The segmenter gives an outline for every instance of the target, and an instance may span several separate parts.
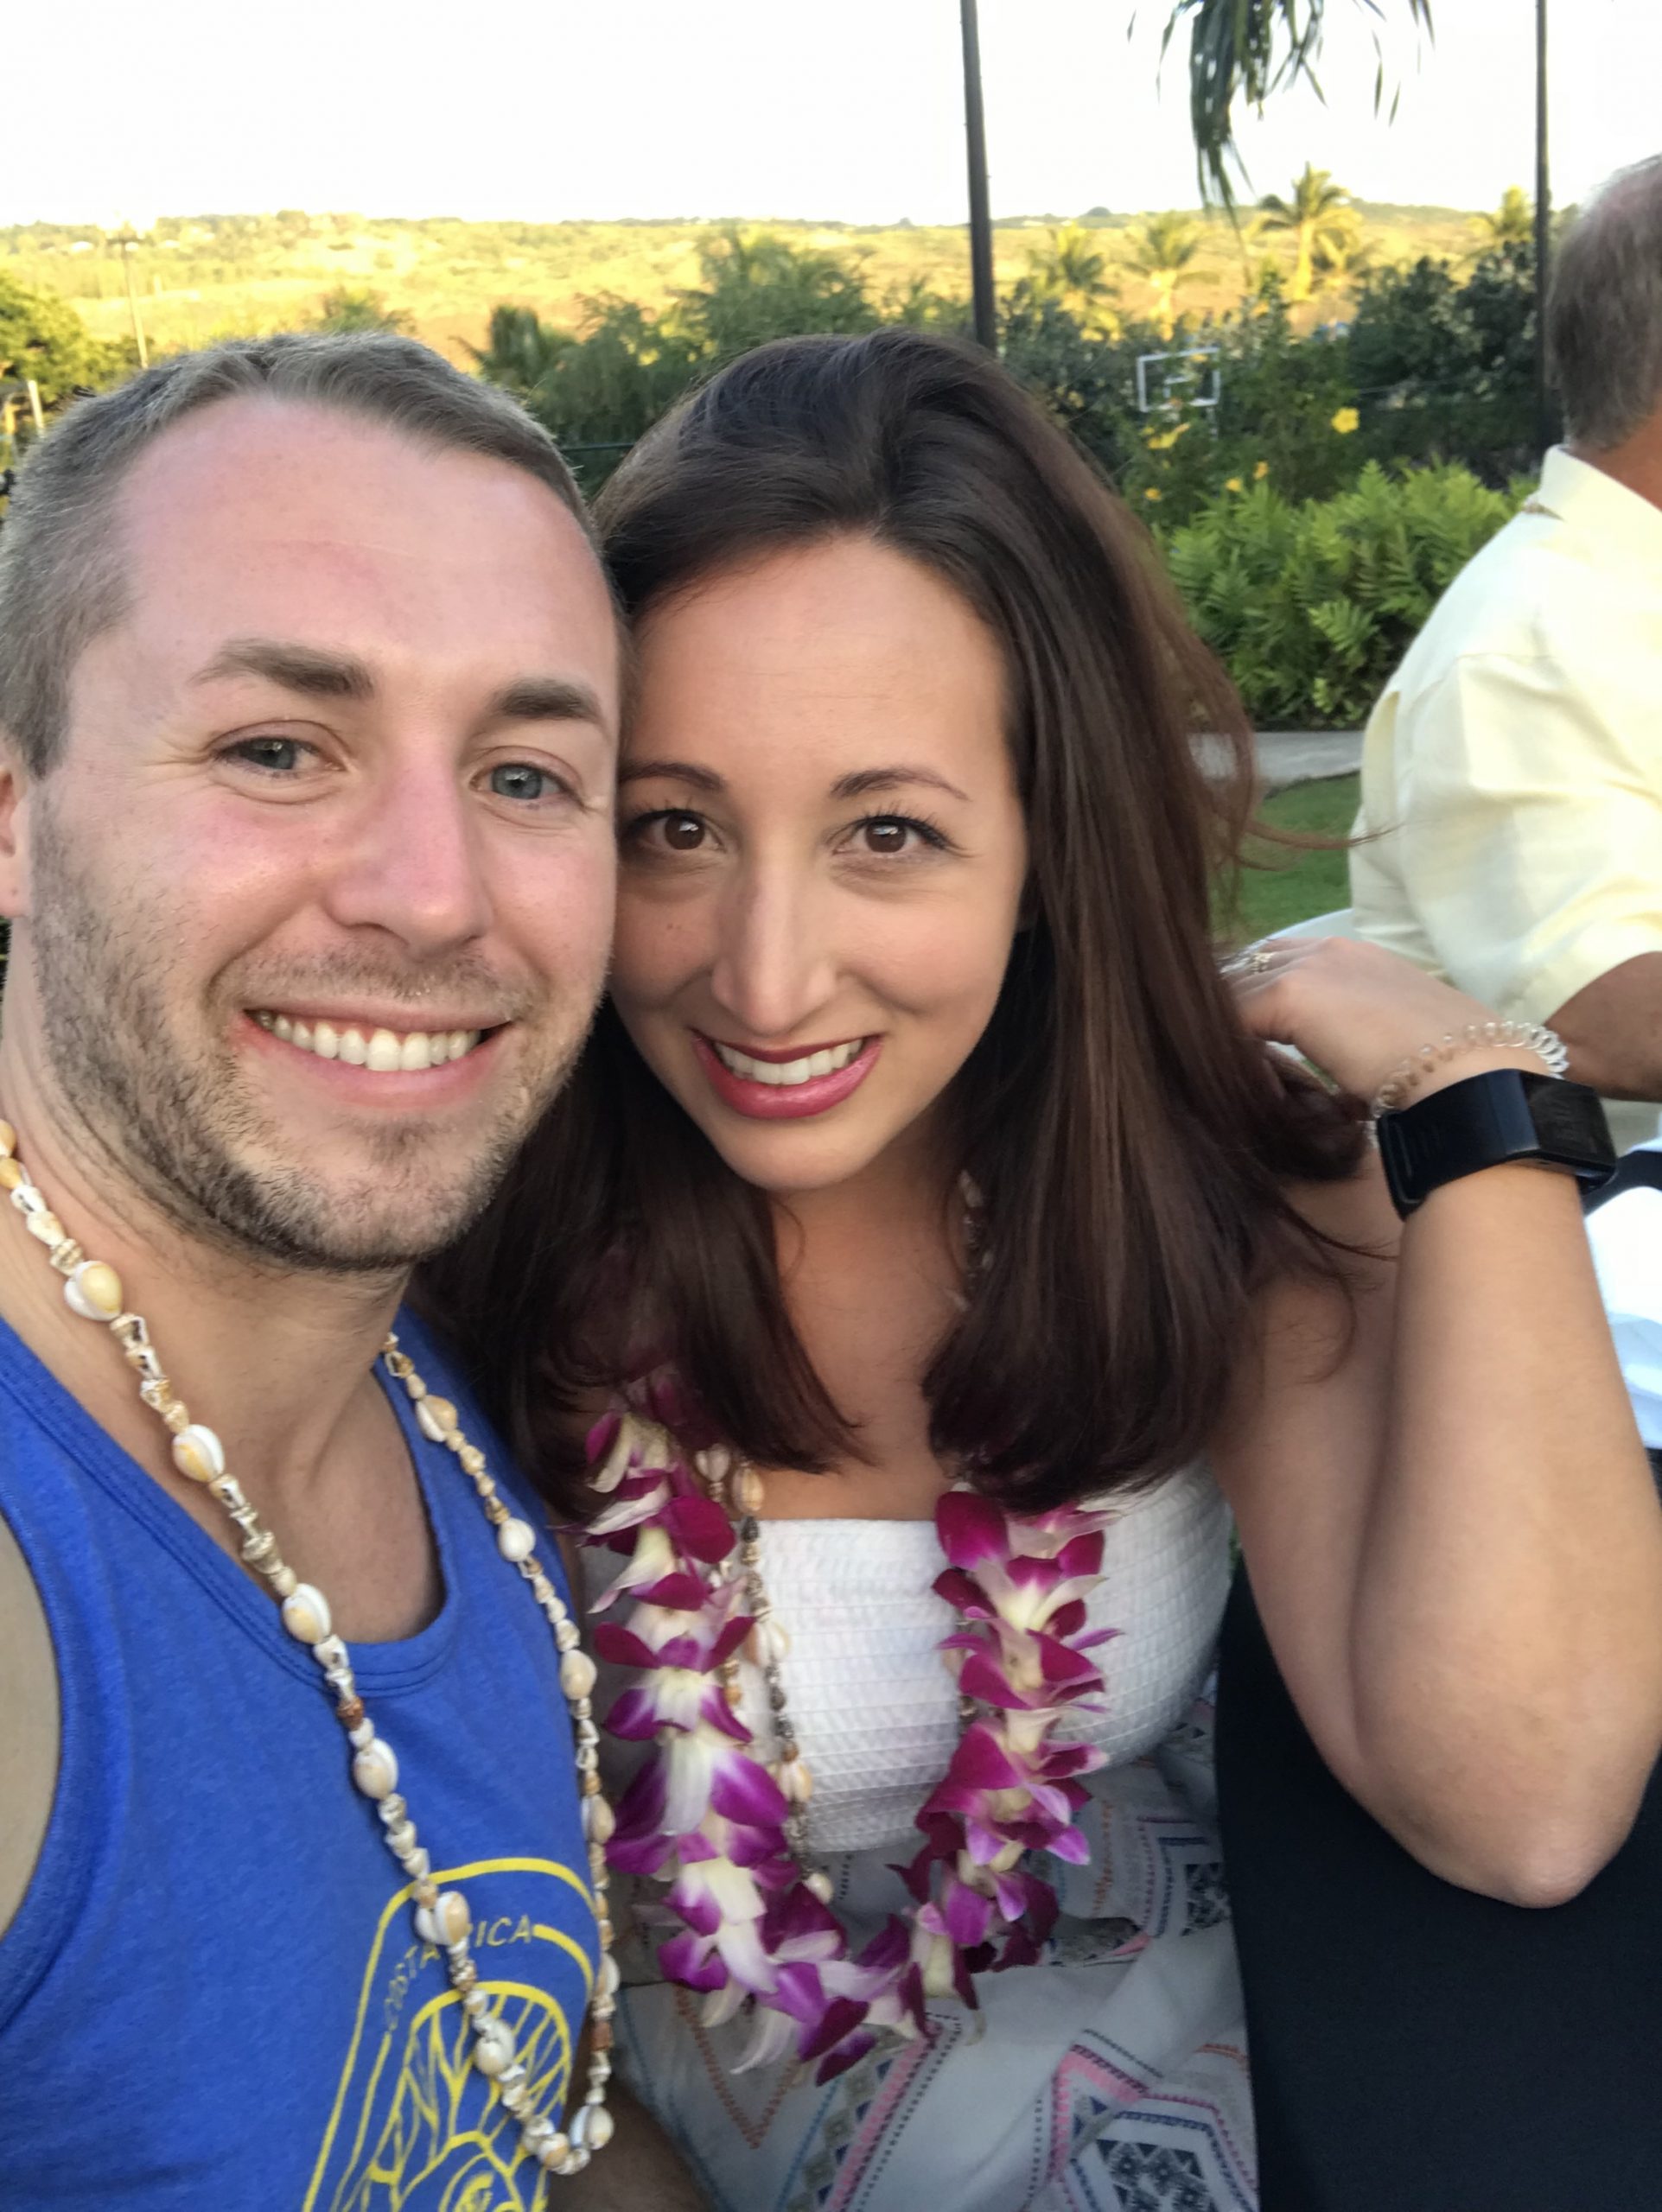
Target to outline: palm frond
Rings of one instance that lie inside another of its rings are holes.
[[[1327,0],[1173,0],[1160,45],[1162,61],[1181,27],[1188,26],[1190,120],[1202,200],[1234,209],[1236,179],[1245,177],[1234,133],[1235,105],[1242,99],[1260,113],[1271,93],[1302,79],[1322,97],[1316,67],[1321,50]],[[1386,80],[1378,27],[1388,0],[1352,0],[1375,20],[1375,110],[1383,106]],[[1431,0],[1391,0],[1426,37],[1433,35]]]

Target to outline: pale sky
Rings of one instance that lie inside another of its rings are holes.
[[[36,72],[11,79],[1,129],[0,221],[146,222],[158,214],[304,209],[544,221],[650,215],[958,222],[965,215],[958,0],[81,0],[11,19],[15,61],[39,41],[54,50]],[[1283,189],[1308,157],[1362,198],[1487,208],[1507,184],[1532,181],[1534,0],[1434,0],[1435,41],[1386,33],[1387,75],[1401,90],[1395,124],[1374,117],[1372,48],[1361,0],[1330,0],[1324,107],[1306,92],[1278,97],[1264,122],[1243,128],[1253,190]],[[994,213],[1076,213],[1099,203],[1118,212],[1196,202],[1181,59],[1175,48],[1157,86],[1157,46],[1169,0],[980,0]],[[1575,201],[1613,168],[1662,149],[1662,3],[1658,0],[1554,0],[1551,97],[1554,199]],[[1406,0],[1381,0],[1394,27],[1406,24]]]

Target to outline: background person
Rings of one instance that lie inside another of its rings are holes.
[[[1656,1135],[1662,1090],[1662,156],[1615,176],[1589,207],[1557,253],[1548,306],[1548,340],[1568,441],[1547,454],[1538,493],[1453,582],[1386,689],[1367,728],[1351,879],[1356,924],[1362,935],[1449,978],[1508,1017],[1549,1023],[1570,1048],[1570,1072],[1614,1101],[1611,1128],[1622,1147]]]
[[[1484,1008],[1412,967],[1354,943],[1273,948],[1231,991],[1210,940],[1213,867],[1240,829],[1248,782],[1216,792],[1191,759],[1192,728],[1244,732],[1238,705],[1158,588],[1125,512],[1068,442],[984,356],[909,331],[769,346],[729,367],[643,442],[606,491],[604,538],[640,658],[621,772],[620,922],[610,1001],[570,1089],[438,1294],[529,1454],[591,1529],[596,1648],[623,1680],[610,1716],[623,1795],[613,1853],[672,1930],[634,1966],[621,2017],[627,2067],[727,2212],[831,2188],[853,2212],[1257,2202],[1239,2006],[1209,1801],[1207,1716],[1193,1714],[1225,1598],[1232,1505],[1292,1694],[1345,1787],[1449,1880],[1533,1905],[1580,1888],[1626,1834],[1662,1728],[1662,1517],[1611,1353],[1570,1177],[1500,1165],[1438,1186],[1401,1228],[1351,1116],[1260,1041],[1289,1040],[1364,1097],[1423,1039],[1484,1020]],[[1422,1130],[1472,1081],[1520,1096],[1539,1056],[1477,1036],[1401,1116]],[[933,2037],[899,2040],[927,2000]]]
[[[73,410],[31,455],[0,540],[0,908],[11,920],[0,1077],[0,2192],[8,2206],[267,2212],[385,2197],[433,2212],[478,2190],[525,2212],[609,2133],[604,1904],[580,1815],[565,1582],[532,1503],[435,1344],[398,1307],[409,1268],[467,1224],[564,1075],[588,1027],[611,938],[618,653],[611,604],[570,479],[550,441],[514,408],[406,340],[259,341],[176,359]],[[639,2114],[609,2184],[572,2202],[686,2204]]]

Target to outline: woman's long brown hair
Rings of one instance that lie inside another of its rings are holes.
[[[1158,1477],[1194,1457],[1216,1424],[1247,1335],[1251,1294],[1273,1272],[1326,1263],[1284,1195],[1290,1181],[1338,1178],[1355,1165],[1360,1134],[1343,1109],[1245,1034],[1219,971],[1209,907],[1213,883],[1233,868],[1254,792],[1251,733],[1228,681],[1188,627],[1141,531],[1081,454],[993,361],[970,348],[907,329],[785,341],[738,359],[647,435],[605,489],[597,518],[621,601],[632,619],[723,570],[840,533],[863,535],[914,560],[959,592],[996,637],[1007,669],[1008,726],[1032,853],[1027,909],[992,1019],[955,1083],[963,1165],[984,1194],[989,1236],[976,1294],[923,1376],[934,1445],[989,1493],[1031,1509]],[[768,1198],[738,1179],[647,1069],[608,1006],[578,1068],[486,1218],[429,1279],[428,1300],[455,1336],[523,1463],[564,1509],[580,1511],[580,1409],[623,1377],[644,1344],[669,1355],[716,1430],[757,1464],[819,1471],[860,1451],[801,1349],[780,1287]],[[1223,740],[1230,772],[1203,773],[1193,741]]]

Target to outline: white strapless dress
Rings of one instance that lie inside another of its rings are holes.
[[[732,2075],[746,2024],[706,2031],[695,1999],[657,1977],[646,1944],[625,1944],[619,2069],[678,2140],[713,2205],[734,2212],[1256,2212],[1255,2167],[1240,2002],[1211,1808],[1208,1679],[1230,1570],[1229,1516],[1207,1471],[1196,1465],[1124,1502],[1110,1524],[1092,1621],[1119,1633],[1094,1654],[1105,1677],[1101,1712],[1075,1717],[1073,1731],[1108,1752],[1082,1821],[1092,1848],[1086,1866],[1044,1861],[1063,1915],[1040,1964],[978,1979],[979,2013],[950,2001],[932,2006],[932,2039],[874,2053],[823,2089],[784,2067]],[[793,1729],[814,1773],[809,1849],[831,1874],[856,1946],[907,1902],[893,1869],[918,1848],[914,1815],[946,1769],[958,1734],[957,1692],[937,1648],[955,1619],[930,1586],[945,1565],[932,1523],[837,1520],[764,1521],[761,1568],[775,1614],[792,1638],[785,1675]],[[764,1743],[768,1733],[759,1676],[745,1669],[745,1719]],[[627,1746],[608,1745],[614,1789],[629,1764]],[[592,1587],[607,1570],[604,1554],[584,1560]]]
[[[792,1638],[785,1674],[793,1729],[814,1773],[810,1844],[817,1853],[895,1847],[914,1837],[914,1814],[946,1770],[958,1734],[957,1693],[938,1647],[956,1625],[952,1609],[930,1586],[945,1567],[932,1522],[803,1519],[763,1522],[761,1571],[775,1614]],[[1194,1470],[1127,1502],[1108,1532],[1103,1578],[1089,1605],[1093,1625],[1120,1631],[1095,1654],[1106,1681],[1102,1713],[1081,1717],[1068,1734],[1098,1744],[1116,1766],[1150,1752],[1183,1718],[1208,1672],[1228,1578],[1227,1512],[1209,1478]],[[746,1668],[744,1719],[763,1742],[769,1740],[759,1677]]]

